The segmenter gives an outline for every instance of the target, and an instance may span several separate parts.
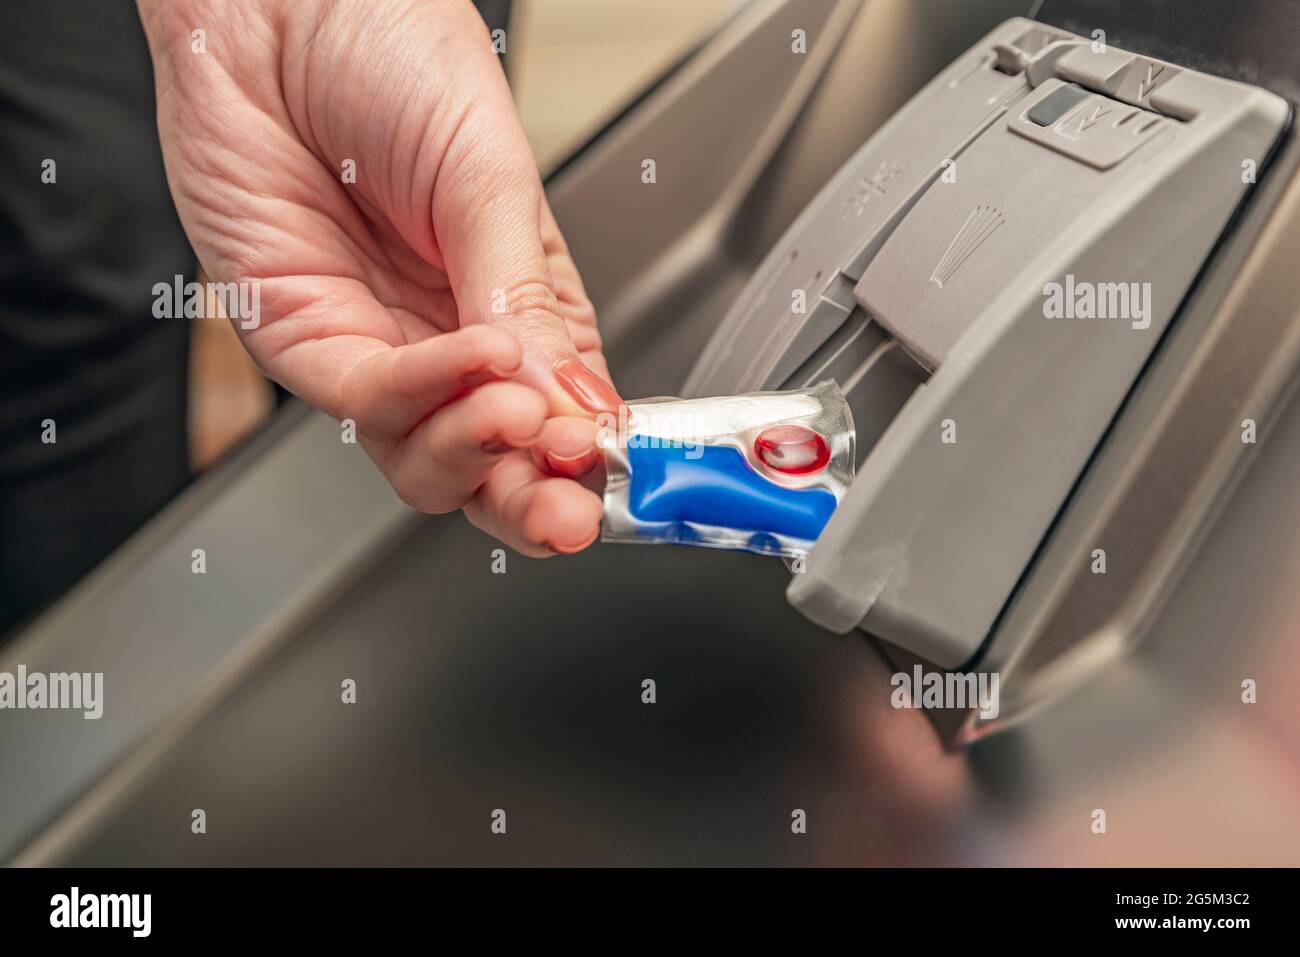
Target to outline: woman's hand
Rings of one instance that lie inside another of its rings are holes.
[[[354,419],[362,445],[406,503],[430,513],[464,508],[473,523],[529,556],[581,550],[597,536],[601,515],[600,498],[573,480],[596,465],[594,415],[616,411],[621,400],[608,382],[591,304],[543,196],[538,173],[483,22],[466,0],[138,0],[155,64],[160,134],[173,197],[201,265],[214,283],[255,283],[260,314],[235,322],[258,366],[286,388],[340,419]]]

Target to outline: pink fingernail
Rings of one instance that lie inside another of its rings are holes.
[[[569,358],[560,363],[554,370],[557,379],[575,400],[584,408],[593,413],[601,413],[606,412],[616,414],[623,403],[619,395],[611,385],[576,358]]]
[[[548,464],[553,471],[572,477],[576,477],[585,474],[595,467],[598,458],[594,449],[590,449],[573,456],[561,456],[552,451],[547,451],[545,455]]]
[[[488,372],[497,377],[502,378],[510,378],[520,373],[525,365],[522,358],[514,368],[508,370],[504,370],[493,364],[489,364],[486,368]]]
[[[600,532],[598,527],[596,532],[590,537],[576,546],[560,547],[548,541],[542,542],[542,547],[550,551],[555,554],[575,554],[584,550],[594,543],[599,536]]]

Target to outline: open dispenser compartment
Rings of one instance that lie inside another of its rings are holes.
[[[1266,90],[1122,51],[1030,20],[1006,21],[934,79],[866,143],[813,200],[769,254],[718,329],[686,384],[687,396],[797,387],[834,377],[849,398],[858,427],[859,475],[787,594],[808,618],[838,633],[861,628],[911,654],[946,669],[970,668],[1136,379],[1290,120],[1290,104]]]

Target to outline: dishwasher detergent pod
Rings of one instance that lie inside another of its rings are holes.
[[[616,428],[601,429],[600,440],[606,463],[604,541],[689,544],[795,557],[808,553],[853,479],[855,434],[850,408],[833,381],[805,390],[698,399],[658,398],[632,403]]]

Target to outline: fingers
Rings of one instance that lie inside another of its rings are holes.
[[[580,354],[600,350],[600,337],[597,330],[596,313],[544,194],[541,201],[542,222],[541,233],[560,313],[567,323],[570,337]]]
[[[542,236],[560,313],[565,321],[569,335],[584,364],[609,384],[613,381],[602,353],[602,341],[597,327],[596,314],[562,235],[544,195],[542,201]],[[619,398],[616,390],[612,396],[606,396],[604,404],[609,405]]]
[[[462,325],[481,323],[510,331],[523,344],[526,357],[521,379],[539,390],[547,398],[554,415],[593,415],[605,412],[616,413],[621,399],[610,384],[583,364],[560,309],[544,253],[538,223],[538,188],[534,185],[523,187],[509,178],[526,175],[503,164],[492,171],[491,182],[475,187],[475,194],[497,195],[499,199],[479,206],[474,217],[462,219],[455,243],[445,243],[444,254]]]
[[[534,463],[543,473],[579,480],[591,473],[599,463],[600,458],[596,443],[598,424],[592,420],[579,417],[555,417],[546,422],[538,439],[530,448]]]
[[[422,511],[439,514],[459,509],[475,495],[499,461],[512,450],[525,448],[538,439],[548,410],[544,399],[532,388],[511,382],[493,382],[480,387],[434,413],[412,433],[384,455],[381,464],[389,480],[404,502]]]
[[[509,330],[524,346],[526,358],[521,380],[540,390],[556,415],[591,415],[617,411],[620,400],[612,385],[584,365],[569,332],[551,261],[565,265],[562,277],[563,306],[578,318],[585,296],[555,230],[545,205],[539,175],[504,81],[495,76],[465,108],[465,120],[456,125],[442,155],[431,199],[433,230],[459,310],[461,325],[486,324]],[[584,343],[586,349],[598,344],[598,340]]]
[[[483,383],[514,377],[522,369],[523,355],[521,344],[507,332],[481,325],[431,337],[420,342],[376,353],[349,371],[344,406],[364,436],[381,441],[402,439],[431,413]]]
[[[555,554],[570,554],[588,547],[599,534],[603,509],[599,495],[568,479],[544,476],[525,451],[507,455],[495,468],[464,511],[473,524],[528,557],[544,557]]]

